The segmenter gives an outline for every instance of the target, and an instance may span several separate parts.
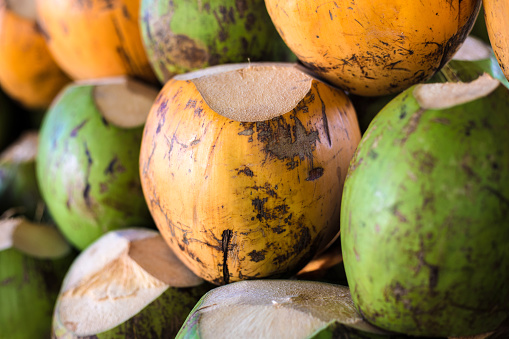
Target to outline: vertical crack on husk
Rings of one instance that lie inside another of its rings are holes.
[[[222,240],[223,262],[223,277],[224,283],[225,285],[229,283],[229,272],[227,262],[229,245],[233,234],[232,230],[227,229],[223,231],[222,236]]]

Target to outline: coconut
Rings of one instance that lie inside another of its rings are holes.
[[[164,84],[174,75],[208,67],[219,64],[253,61],[294,61],[295,57],[281,39],[270,20],[263,0],[246,1],[226,0],[189,1],[181,0],[169,1],[151,0],[141,0],[140,9],[140,24],[144,46],[152,66],[156,73],[159,80]]]
[[[508,3],[490,0],[483,0],[485,24],[488,36],[497,59],[506,77],[509,77],[509,56],[508,49],[509,47],[507,33],[508,24],[506,18],[509,13],[509,8]]]
[[[36,23],[35,0],[0,0],[0,51],[0,83],[4,91],[28,109],[46,109],[57,94],[70,80],[58,66],[49,51],[41,31]]]
[[[351,163],[344,189],[341,219],[343,258],[348,281],[356,307],[370,323],[388,330],[416,335],[441,336],[467,336],[491,331],[509,317],[509,290],[506,285],[509,280],[509,204],[509,140],[506,135],[509,128],[509,90],[487,74],[469,83],[422,84],[412,87],[391,101],[374,119],[363,138]]]
[[[318,337],[318,332],[323,334],[331,330],[336,332],[334,338],[358,338],[353,333],[362,333],[362,338],[388,338],[387,333],[367,323],[355,309],[348,288],[343,286],[316,282],[284,280],[255,280],[238,282],[213,289],[203,296],[193,309],[176,338],[217,338],[227,336],[234,338],[301,338]]]
[[[35,163],[38,141],[38,132],[34,131],[27,131],[16,142],[0,154],[0,214],[11,208],[15,208],[19,212],[31,219],[35,219],[36,210],[44,205],[38,187],[35,170]]]
[[[0,220],[0,326],[1,330],[0,337],[12,339],[41,338],[49,338],[51,331],[51,315],[63,278],[74,256],[71,248],[56,228],[50,225],[31,223],[21,218]]]
[[[345,93],[310,77],[290,64],[260,64],[221,65],[175,77],[165,85],[153,106],[147,120],[140,155],[140,169],[144,194],[157,226],[178,257],[199,276],[218,285],[239,280],[290,275],[296,273],[338,235],[341,192],[349,161],[360,138],[360,133],[354,110]]]
[[[451,1],[434,0],[422,2],[418,1],[397,0],[387,1],[357,0],[353,3],[324,2],[320,0],[303,0],[289,1],[265,0],[266,5],[271,18],[286,43],[304,65],[328,82],[357,95],[368,96],[386,95],[399,92],[415,84],[425,81],[448,62],[467,36],[475,21],[481,5],[481,0]]]
[[[138,167],[139,151],[145,119],[157,94],[157,90],[134,80],[123,78],[112,78],[87,82],[75,83],[64,90],[55,101],[47,113],[41,128],[36,170],[41,193],[55,221],[66,237],[73,245],[80,249],[84,248],[109,230],[138,225],[153,225],[141,188]]]
[[[140,0],[125,0],[105,1],[93,0],[85,1],[34,0],[37,4],[38,22],[47,42],[49,48],[59,64],[73,79],[78,80],[127,75],[151,82],[157,82],[143,47],[138,22]]]
[[[65,277],[55,308],[53,323],[53,337],[58,338],[129,338],[133,337],[148,338],[173,338],[184,322],[186,317],[194,305],[210,287],[186,268],[172,253],[158,232],[152,230],[136,228],[114,231],[104,235],[91,245],[76,258]]]

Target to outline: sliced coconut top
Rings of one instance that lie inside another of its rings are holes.
[[[454,60],[467,61],[474,61],[486,59],[490,58],[492,54],[491,48],[485,43],[481,40],[472,36],[468,36],[457,52],[455,54],[452,59]]]
[[[11,145],[0,154],[0,163],[4,163],[8,162],[13,163],[20,163],[34,161],[36,157],[37,153],[38,141],[38,132],[34,131],[30,131],[24,133]]]
[[[443,109],[470,102],[488,95],[496,89],[500,83],[498,80],[494,79],[488,74],[486,73],[469,83],[460,82],[450,83],[452,82],[444,83],[422,84],[416,86],[413,92],[413,94],[420,106],[424,109]]]
[[[27,19],[36,20],[37,15],[36,6],[36,0],[4,0],[8,8],[18,15]]]
[[[226,332],[230,338],[304,338],[333,321],[367,332],[382,334],[387,334],[363,320],[356,310],[347,287],[317,282],[285,280],[254,280],[238,282],[213,289],[204,296],[200,305],[188,319],[186,326],[199,326],[200,338],[221,338]]]
[[[225,117],[236,121],[249,122],[264,121],[282,115],[294,109],[310,90],[313,78],[296,68],[295,64],[285,63],[243,63],[214,66],[206,69],[175,76],[174,80],[189,80],[193,82],[209,107],[217,113]]]
[[[145,122],[152,106],[159,92],[157,88],[128,77],[115,77],[111,78],[107,78],[79,81],[75,83],[77,85],[94,86],[93,94],[96,106],[106,120],[113,125],[123,128],[132,128],[142,126]]]
[[[128,229],[108,233],[95,242],[79,255],[70,268],[65,278],[55,311],[55,318],[70,331],[79,336],[91,335],[106,331],[117,326],[135,315],[159,296],[172,284],[179,287],[199,286],[203,281],[192,273],[175,257],[158,232],[146,229]]]
[[[15,248],[20,251],[37,258],[46,259],[63,257],[71,251],[71,247],[57,229],[52,225],[32,223],[25,219],[21,218],[12,218],[10,219],[0,220],[0,251],[11,248]]]

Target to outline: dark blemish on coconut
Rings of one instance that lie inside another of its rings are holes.
[[[318,179],[323,175],[324,171],[324,169],[320,167],[316,167],[318,168],[313,168],[310,172],[309,170],[308,177],[304,180],[309,181],[313,181]]]
[[[301,160],[309,159],[311,169],[313,166],[313,152],[315,148],[316,141],[319,141],[319,135],[318,131],[312,130],[308,132],[300,120],[296,116],[292,116],[295,122],[294,127],[287,123],[283,117],[275,118],[267,122],[256,123],[259,141],[266,144],[264,151],[269,155],[274,156],[280,160],[288,160],[287,165],[289,169],[294,169],[298,164],[294,158],[297,157]]]
[[[402,214],[397,205],[396,205],[391,208],[391,210],[392,214],[397,217],[399,221],[404,223],[408,222],[408,219]]]
[[[73,138],[76,137],[80,129],[82,129],[87,123],[89,119],[87,119],[83,121],[72,130],[69,136]]]
[[[466,136],[470,136],[473,129],[476,128],[476,123],[474,121],[470,120],[469,120],[465,129],[465,134]]]
[[[274,227],[273,226],[272,231],[277,234],[281,234],[285,232],[287,230],[280,225],[276,226],[278,227]]]
[[[128,20],[132,19],[131,18],[131,16],[128,10],[126,5],[123,5],[122,8],[122,13],[124,17]]]
[[[259,262],[265,259],[266,250],[263,250],[259,251],[253,250],[252,252],[248,253],[248,256],[250,256],[250,261],[255,262]]]
[[[115,164],[116,164],[118,160],[117,156],[115,156],[109,163],[105,170],[104,169],[104,174],[106,175],[111,174],[109,175],[113,175],[115,171]]]
[[[254,174],[250,168],[246,166],[242,169],[236,169],[237,171],[237,175],[243,174],[247,176],[252,177],[254,176]]]
[[[247,9],[248,9],[247,1],[245,0],[235,0],[235,5],[236,11],[241,19],[242,18],[243,18]]]
[[[256,22],[256,18],[254,14],[253,13],[249,13],[246,18],[245,24],[244,25],[246,29],[248,32],[251,31]]]
[[[102,122],[104,126],[109,128],[109,124],[105,117],[102,116],[101,118],[101,122]]]
[[[102,10],[106,11],[114,9],[115,5],[114,0],[102,0],[103,5]]]
[[[91,208],[90,191],[91,186],[89,185],[91,184],[87,183],[83,191],[83,197],[86,204],[88,208]]]
[[[256,199],[252,200],[252,205],[255,209],[255,212],[257,212],[256,218],[260,221],[263,221],[261,220],[267,217],[266,212],[264,209],[264,205],[268,200],[268,198],[258,199],[260,198],[254,198]]]
[[[227,263],[228,255],[231,239],[233,235],[233,231],[228,229],[222,232],[221,249],[222,247],[223,257],[223,283],[228,285],[230,276]]]
[[[187,103],[186,104],[185,109],[192,108],[196,108],[197,101],[195,100],[189,99]]]
[[[330,148],[332,146],[331,137],[330,135],[328,121],[326,113],[326,107],[324,102],[322,99],[318,90],[318,84],[314,82],[314,86],[318,97],[321,103],[322,117],[323,125],[327,139]]]
[[[194,115],[197,117],[201,117],[203,110],[203,108],[201,107],[197,107],[194,111]]]

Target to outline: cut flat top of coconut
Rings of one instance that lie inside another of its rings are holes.
[[[491,57],[492,51],[490,47],[480,39],[470,36],[468,36],[457,52],[455,54],[452,59],[454,60],[469,61],[475,61],[479,60],[488,59]]]
[[[188,319],[193,325],[187,324],[187,326],[199,326],[199,333],[202,338],[216,338],[227,332],[231,338],[300,338],[307,337],[317,330],[334,321],[366,332],[382,334],[386,333],[364,321],[355,309],[348,287],[316,282],[284,280],[254,280],[238,282],[211,290],[202,299],[202,303]]]
[[[467,103],[486,96],[495,90],[500,84],[499,80],[494,79],[488,74],[485,73],[472,82],[466,83],[461,82],[449,83],[443,83],[423,84],[417,85],[414,89],[413,94],[420,106],[424,109],[443,109]]]
[[[32,223],[22,218],[13,218],[0,221],[0,251],[11,248],[15,248],[20,251],[27,254],[41,259],[58,258],[62,257],[69,253],[71,248],[65,239],[55,227],[51,225]]]
[[[24,133],[11,145],[0,154],[0,163],[4,163],[8,162],[13,163],[20,163],[34,161],[36,157],[37,153],[38,141],[38,132],[34,131],[30,131]]]
[[[123,128],[132,128],[142,126],[145,122],[152,106],[159,92],[157,88],[151,86],[128,77],[116,77],[90,80],[76,82],[75,85],[90,85],[94,86],[93,94],[96,106],[106,120],[113,125]]]
[[[36,0],[4,0],[8,8],[18,15],[27,19],[36,20],[37,15],[36,12]]]
[[[313,78],[297,69],[294,64],[286,63],[244,63],[236,64],[220,65],[174,77],[175,80],[189,80],[193,82],[209,107],[217,113],[227,118],[237,121],[248,122],[265,121],[289,112],[303,99],[310,90]]]
[[[188,270],[175,256],[158,233],[147,229],[128,229],[108,233],[95,242],[82,252],[71,266],[64,280],[55,311],[56,320],[77,336],[85,336],[104,332],[117,326],[135,315],[170,287],[167,282],[174,283],[180,287],[187,287],[200,285],[203,281]]]

